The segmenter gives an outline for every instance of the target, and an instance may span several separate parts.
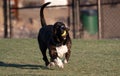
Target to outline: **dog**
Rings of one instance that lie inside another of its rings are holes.
[[[43,60],[44,60],[46,66],[49,67],[56,65],[60,68],[64,68],[64,65],[66,62],[67,64],[71,53],[71,43],[72,45],[71,39],[69,35],[69,31],[68,33],[69,29],[65,26],[65,24],[61,22],[55,22],[55,24],[51,25],[47,25],[44,17],[44,12],[43,12],[45,7],[51,3],[52,2],[48,2],[44,4],[41,7],[40,14],[40,18],[42,27],[39,31],[38,37],[38,41],[39,47],[43,56]],[[47,49],[49,50],[50,62],[48,59],[46,54]]]

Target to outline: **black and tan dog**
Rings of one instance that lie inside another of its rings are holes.
[[[68,31],[69,30],[65,25],[65,24],[61,22],[57,22],[53,25],[47,25],[45,21],[43,11],[45,7],[49,4],[51,3],[49,2],[41,6],[40,15],[41,23],[42,27],[39,32],[38,39],[39,46],[43,56],[43,60],[45,61],[45,65],[48,66],[56,65],[60,67],[61,68],[65,67],[64,66],[64,63],[67,63],[69,59],[71,51],[70,52],[71,46],[71,41]],[[47,48],[49,51],[50,59],[50,63],[47,57],[46,52]]]

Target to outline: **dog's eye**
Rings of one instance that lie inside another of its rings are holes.
[[[61,29],[65,29],[65,27],[63,26],[61,26]]]

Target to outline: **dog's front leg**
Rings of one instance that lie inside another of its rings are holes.
[[[49,63],[46,53],[46,48],[45,50],[41,48],[42,56],[43,54],[43,59],[45,63],[45,64],[47,67]]]
[[[71,49],[70,51],[71,47],[71,43],[72,44],[71,40],[68,40],[67,45],[68,51],[69,52],[65,53],[65,58],[63,62],[66,63],[68,63],[71,53]]]
[[[54,60],[57,58],[57,53],[55,48],[53,47],[55,46],[50,46],[49,51],[50,58],[50,62],[48,66],[48,67],[55,66]]]
[[[58,56],[57,52],[55,48],[53,48],[49,50],[50,58],[51,56],[51,61],[49,65],[50,67],[56,65],[60,68],[64,68],[63,62],[62,61]]]
[[[68,61],[70,57],[71,51],[69,49],[67,53],[65,53],[65,56],[64,63],[68,63]]]

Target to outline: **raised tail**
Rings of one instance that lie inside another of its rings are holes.
[[[48,2],[46,3],[41,6],[40,15],[40,19],[42,27],[47,25],[44,17],[44,12],[43,12],[45,7],[52,2]]]

